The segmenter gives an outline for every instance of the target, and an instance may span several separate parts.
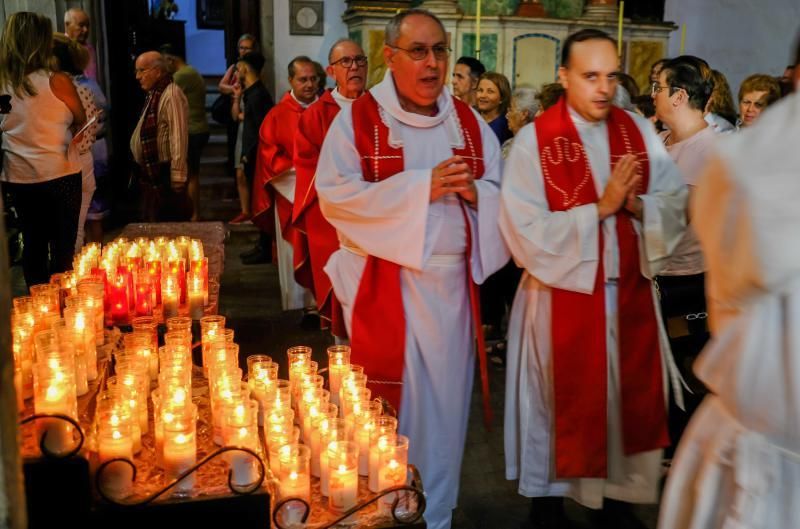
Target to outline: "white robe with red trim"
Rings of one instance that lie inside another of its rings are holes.
[[[331,126],[322,148],[315,180],[322,212],[337,230],[342,248],[332,255],[325,270],[342,305],[348,332],[351,325],[353,307],[365,263],[364,253],[401,264],[401,287],[407,327],[399,431],[410,438],[409,461],[420,469],[427,494],[426,520],[430,529],[449,528],[452,509],[456,506],[475,362],[473,331],[465,266],[466,228],[458,199],[452,194],[430,203],[431,168],[453,155],[452,149],[463,144],[450,93],[445,89],[438,101],[439,115],[431,117],[405,112],[399,105],[391,72],[371,92],[384,112],[390,131],[389,141],[404,148],[404,171],[377,183],[363,180],[360,157],[355,147],[351,110],[344,107]],[[498,228],[500,168],[500,147],[492,130],[476,115],[480,125],[485,169],[484,177],[476,182],[479,198],[477,211],[467,207],[473,243],[470,265],[474,280],[479,283],[507,262],[509,255]]]
[[[603,221],[604,255],[598,256],[599,234],[596,204],[587,204],[562,212],[550,212],[546,198],[535,129],[532,124],[522,128],[515,139],[505,166],[500,221],[501,229],[516,263],[525,270],[510,315],[506,370],[505,429],[506,478],[519,480],[519,493],[525,496],[568,496],[591,508],[600,508],[604,497],[635,503],[656,503],[662,450],[657,450],[629,456],[623,454],[620,416],[617,332],[617,284],[619,257],[614,216]],[[592,293],[600,257],[606,274],[607,355],[608,359],[608,479],[556,480],[554,476],[553,398],[551,352],[551,287],[586,293]],[[641,269],[645,277],[652,277],[664,266],[684,232],[687,191],[681,176],[649,122],[632,115],[643,137],[650,163],[650,184],[646,194],[641,195],[644,206],[644,222],[633,221],[640,235]],[[569,110],[587,155],[598,197],[602,195],[610,174],[610,154],[606,123],[588,123]],[[667,337],[659,321],[662,365],[672,362]],[[660,315],[657,298],[654,294],[655,314]],[[665,391],[669,369],[663,369]]]

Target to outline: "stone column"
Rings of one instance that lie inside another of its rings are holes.
[[[547,15],[546,11],[540,0],[521,0],[521,1],[516,12],[516,16],[533,17],[546,17]]]
[[[618,16],[618,11],[617,0],[589,0],[585,8],[584,13],[582,18],[587,19],[616,19]]]

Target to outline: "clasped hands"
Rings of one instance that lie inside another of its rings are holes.
[[[627,154],[621,158],[615,166],[610,177],[602,196],[597,203],[598,214],[600,222],[624,208],[633,214],[635,218],[642,220],[642,201],[638,196],[642,175],[637,171],[638,163],[636,156],[632,154]]]
[[[443,161],[433,168],[431,174],[431,184],[430,201],[432,202],[447,194],[457,194],[471,206],[476,208],[478,199],[478,195],[474,177],[470,166],[465,162],[461,156],[454,156]]]

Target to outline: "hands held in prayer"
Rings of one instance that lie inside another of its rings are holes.
[[[430,201],[432,202],[449,193],[456,193],[472,207],[477,206],[478,196],[473,174],[469,165],[459,156],[454,156],[445,160],[432,169],[431,176],[431,188]]]
[[[641,212],[641,201],[638,197],[638,186],[641,180],[641,175],[636,172],[638,162],[635,155],[629,154],[622,157],[615,166],[602,196],[597,204],[599,220],[603,220],[616,213],[624,207],[640,218]]]

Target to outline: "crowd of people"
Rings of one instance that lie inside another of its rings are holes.
[[[364,366],[372,391],[397,410],[401,432],[410,437],[410,458],[420,469],[426,486],[428,526],[447,529],[456,504],[471,392],[477,364],[486,421],[491,421],[487,365],[492,360],[507,369],[504,419],[506,474],[532,502],[530,524],[537,528],[569,527],[562,498],[569,497],[594,510],[603,527],[638,527],[629,505],[659,501],[663,452],[682,441],[667,483],[660,524],[664,529],[734,527],[789,527],[796,516],[800,483],[793,327],[788,323],[797,289],[798,255],[781,249],[798,227],[792,200],[800,199],[790,139],[798,124],[797,64],[789,66],[780,78],[756,73],[740,84],[737,104],[725,76],[700,57],[685,55],[655,62],[646,88],[620,70],[615,40],[602,31],[584,28],[562,42],[558,81],[540,87],[516,86],[472,57],[458,58],[446,88],[450,49],[442,21],[424,9],[400,12],[386,25],[383,58],[388,69],[382,81],[367,90],[368,59],[358,42],[344,38],[332,44],[325,69],[306,55],[288,63],[289,91],[274,100],[261,78],[265,61],[252,34],[238,39],[239,56],[218,84],[229,129],[241,209],[233,223],[253,222],[261,232],[255,247],[241,256],[246,264],[271,260],[274,244],[284,310],[313,309],[338,343],[350,342],[353,362]],[[67,35],[54,35],[49,18],[29,12],[10,15],[0,40],[0,89],[11,96],[11,111],[2,118],[3,186],[19,212],[25,241],[23,268],[28,285],[45,282],[51,273],[68,269],[81,242],[101,237],[96,224],[108,213],[102,185],[107,176],[103,120],[109,108],[95,80],[87,14],[74,8],[66,14]],[[200,155],[209,138],[203,77],[171,46],[138,55],[135,75],[147,97],[130,143],[141,193],[141,217],[149,221],[197,219]],[[703,401],[684,392],[682,379],[697,381],[713,394]]]

